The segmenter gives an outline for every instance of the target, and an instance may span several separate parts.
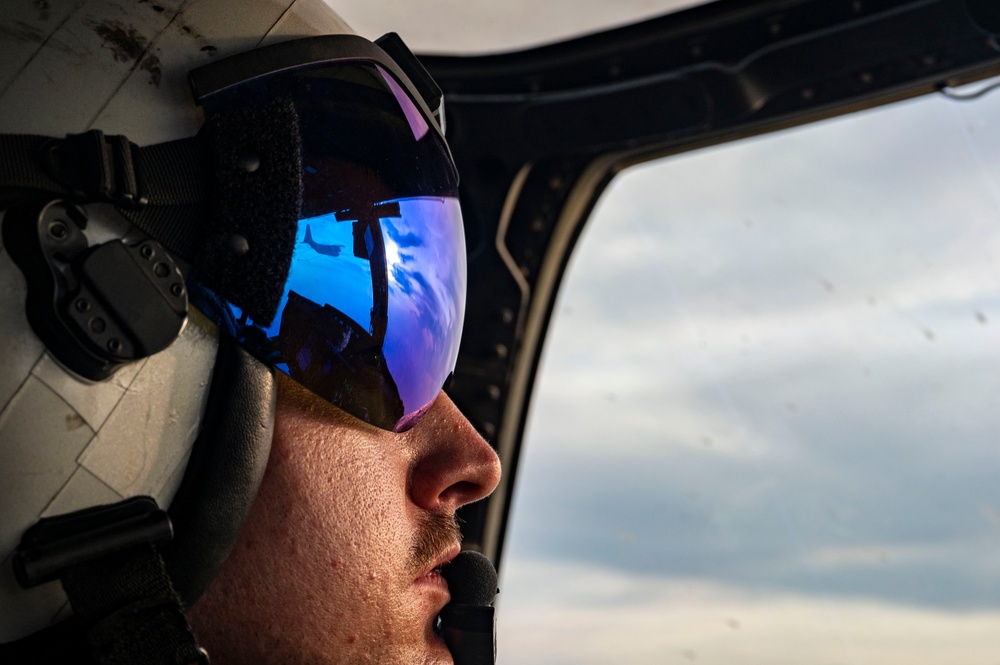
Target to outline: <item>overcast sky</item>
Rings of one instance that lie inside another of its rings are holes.
[[[1000,98],[1000,91],[971,104],[929,98],[634,168],[611,184],[578,247],[558,302],[532,407],[501,580],[500,662],[507,665],[617,663],[1000,663],[1000,352]],[[396,29],[417,51],[488,51],[530,45],[690,4],[662,2],[358,2],[336,3],[347,20],[368,37]]]
[[[685,662],[860,663],[997,662],[1000,618],[1000,453],[1000,292],[996,285],[1000,246],[996,112],[1000,111],[1000,93],[969,106],[931,98],[635,168],[614,183],[601,202],[578,248],[557,308],[534,401],[504,566],[503,627],[514,636],[505,663]]]

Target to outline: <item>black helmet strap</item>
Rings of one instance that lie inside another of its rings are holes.
[[[34,135],[0,135],[0,206],[18,200],[64,198],[77,202],[109,202],[124,210],[136,211],[151,208],[178,208],[177,221],[180,226],[189,215],[200,216],[210,188],[203,141],[195,137],[140,148],[123,136],[106,135],[98,129],[79,134],[72,134],[60,139]],[[190,233],[176,230],[159,238],[181,255],[192,246],[177,241]],[[145,215],[133,213],[130,218],[144,228]],[[156,237],[155,229],[143,229]]]
[[[94,662],[100,665],[180,665],[207,661],[207,654],[197,644],[158,548],[172,537],[171,521],[151,497],[135,497],[112,505],[93,507],[65,515],[43,519],[25,533],[14,558],[15,577],[26,589],[59,578],[74,610],[74,619],[55,631],[61,633],[61,644],[42,646],[42,653],[52,650],[76,652],[74,660],[79,657],[83,638]],[[39,644],[27,641],[9,646],[4,655],[15,663],[40,661]],[[57,654],[52,652],[46,660],[57,661]],[[28,648],[37,652],[24,654]]]
[[[139,148],[124,137],[93,130],[59,139],[34,135],[0,135],[0,209],[24,200],[43,203],[60,198],[79,204],[102,202],[113,204],[116,211],[178,258],[192,265],[200,281],[260,322],[268,324],[277,310],[290,263],[302,198],[302,169],[298,117],[291,102],[278,100],[263,106],[214,115],[198,136]]]

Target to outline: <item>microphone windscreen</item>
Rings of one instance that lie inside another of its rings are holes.
[[[442,569],[441,573],[448,583],[452,604],[488,606],[492,603],[498,591],[497,586],[498,579],[496,570],[488,558],[479,552],[469,551],[463,551],[449,564]]]

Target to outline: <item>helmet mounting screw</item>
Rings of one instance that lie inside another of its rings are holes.
[[[56,240],[64,240],[68,235],[68,230],[65,223],[61,220],[55,220],[49,227],[49,233],[52,238]]]
[[[227,242],[229,249],[234,255],[241,256],[245,255],[249,250],[249,243],[246,237],[237,233],[233,233],[228,237]]]
[[[245,149],[237,156],[237,166],[246,173],[251,173],[255,172],[259,169],[261,164],[259,156],[254,150]]]

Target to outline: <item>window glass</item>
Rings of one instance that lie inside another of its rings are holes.
[[[499,662],[507,664],[672,663],[866,664],[996,663],[1000,649],[1000,147],[1000,92],[966,103],[933,96],[631,168],[614,181],[601,200],[577,247],[558,299],[531,408],[501,574]]]

